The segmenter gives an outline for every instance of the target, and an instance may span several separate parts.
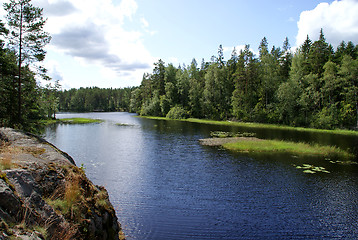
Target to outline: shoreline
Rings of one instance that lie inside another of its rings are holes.
[[[222,121],[203,119],[192,118],[184,119],[171,119],[164,117],[142,116],[138,116],[135,117],[150,119],[155,120],[178,121],[195,123],[199,123],[213,125],[240,127],[256,129],[260,128],[263,129],[281,130],[294,131],[303,132],[322,133],[342,135],[353,136],[358,136],[358,131],[354,130],[340,129],[335,129],[331,130],[325,129],[320,129],[300,127],[294,127],[290,126],[273,124],[255,123],[244,122],[228,121]]]

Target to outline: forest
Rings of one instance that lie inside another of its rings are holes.
[[[224,50],[220,44],[216,55],[208,61],[202,60],[200,65],[194,58],[190,64],[176,67],[171,63],[167,64],[161,60],[155,63],[152,73],[144,73],[140,86],[120,89],[102,89],[97,87],[62,90],[58,81],[52,81],[47,72],[40,64],[44,60],[46,53],[44,47],[50,42],[51,36],[42,30],[46,20],[42,16],[43,9],[32,6],[29,0],[18,1],[12,0],[4,5],[7,23],[0,22],[0,126],[5,126],[25,129],[45,118],[54,118],[57,111],[130,111],[145,116],[158,116],[178,119],[191,117],[218,120],[269,123],[328,129],[341,128],[353,129],[358,127],[358,46],[351,42],[342,41],[335,50],[326,40],[322,29],[318,40],[313,41],[308,37],[293,53],[287,37],[281,47],[269,47],[268,41],[264,36],[259,45],[257,57],[247,44],[241,51],[233,50],[230,59],[224,59]]]
[[[270,50],[267,38],[263,38],[259,46],[259,56],[255,56],[248,45],[238,52],[234,49],[229,60],[224,60],[223,47],[219,46],[217,56],[212,56],[210,63],[202,60],[200,68],[194,58],[190,65],[176,67],[172,64],[165,64],[161,59],[156,63],[152,73],[144,74],[140,87],[133,90],[131,96],[129,110],[145,116],[161,116],[176,119],[192,117],[209,119],[281,124],[287,125],[329,129],[338,128],[346,128],[350,129],[358,127],[358,47],[351,42],[345,43],[343,40],[335,50],[326,40],[322,29],[318,41],[311,41],[308,35],[304,43],[292,54],[287,37],[281,48],[273,46]]]
[[[238,52],[234,49],[229,60],[224,60],[223,47],[219,46],[217,56],[212,56],[210,63],[202,60],[200,68],[194,58],[190,65],[175,67],[172,63],[166,64],[161,60],[154,64],[153,73],[144,73],[140,87],[117,89],[84,88],[65,90],[58,93],[59,111],[126,111],[135,112],[144,116],[158,116],[176,119],[193,117],[207,119],[282,124],[287,125],[329,129],[338,128],[358,128],[358,47],[351,42],[345,43],[343,40],[336,50],[327,42],[322,29],[319,39],[313,42],[308,35],[305,42],[292,54],[287,37],[281,49],[274,46],[270,49],[267,39],[263,38],[259,46],[259,56],[255,56],[248,45]]]
[[[65,90],[58,93],[59,105],[59,111],[86,112],[98,111],[100,112],[125,111],[129,111],[130,100],[132,91],[134,91],[135,87],[119,89],[114,89],[110,88],[106,89],[95,87],[91,87],[89,88],[85,88]]]

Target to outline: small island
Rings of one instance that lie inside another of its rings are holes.
[[[282,153],[287,153],[295,155],[305,156],[309,155],[314,156],[331,157],[335,156],[340,158],[349,159],[354,157],[354,154],[334,146],[327,146],[316,144],[298,143],[286,141],[274,140],[269,140],[259,139],[255,137],[226,137],[222,138],[211,138],[203,139],[199,140],[202,145],[211,146],[221,146],[229,150],[245,153],[263,153],[267,154]]]

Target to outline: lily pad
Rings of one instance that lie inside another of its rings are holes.
[[[316,166],[308,164],[303,164],[302,166],[298,166],[294,165],[296,168],[297,169],[303,169],[303,172],[309,174],[314,174],[318,172],[329,173],[331,172],[328,171],[323,167]]]

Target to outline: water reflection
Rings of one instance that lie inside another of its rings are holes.
[[[104,185],[108,190],[113,203],[128,239],[230,239],[293,238],[297,239],[318,238],[358,238],[358,208],[357,167],[333,164],[324,160],[305,158],[295,158],[288,155],[255,157],[223,151],[218,148],[203,147],[198,144],[198,139],[208,137],[211,131],[246,131],[242,129],[169,121],[159,121],[136,118],[126,113],[91,113],[89,114],[64,114],[59,117],[87,117],[106,119],[102,124],[78,125],[57,125],[46,128],[45,138],[73,156],[78,165],[83,163],[86,168],[86,173],[95,184]],[[342,146],[351,147],[357,142],[357,138],[323,137],[283,132],[257,131],[258,137],[338,143]],[[332,173],[324,174],[306,175],[291,165],[304,163],[311,163],[328,168]],[[125,123],[132,126],[117,126],[116,123]]]

